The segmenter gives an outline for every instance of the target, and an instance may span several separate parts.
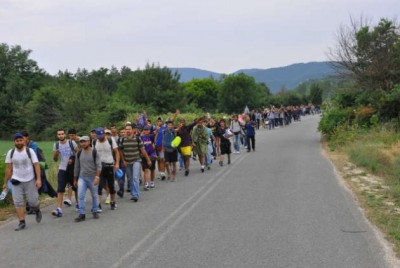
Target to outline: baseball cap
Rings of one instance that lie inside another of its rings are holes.
[[[107,134],[111,134],[111,130],[107,129],[106,128],[104,132]]]
[[[150,126],[146,125],[147,126],[144,126],[143,130],[150,130]]]
[[[83,136],[79,138],[79,141],[90,141],[90,140],[89,136]]]
[[[102,139],[104,136],[105,135],[104,128],[100,127],[96,128],[96,134],[97,138],[98,138]]]
[[[22,133],[17,132],[17,133],[14,134],[14,141],[19,138],[23,138],[24,137]]]

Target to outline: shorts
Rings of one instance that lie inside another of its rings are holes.
[[[162,158],[164,158],[164,150],[162,146],[156,146],[156,153],[159,159]]]
[[[64,193],[67,185],[72,186],[73,190],[76,191],[76,189],[77,188],[73,187],[73,175],[65,170],[59,170],[58,174],[57,183],[57,193]]]
[[[38,191],[36,187],[36,183],[35,179],[33,179],[27,182],[22,182],[17,185],[13,185],[13,191],[12,196],[14,203],[15,208],[20,208],[24,207],[24,196],[26,196],[27,202],[31,207],[33,207],[38,208],[39,206]]]
[[[142,170],[144,171],[146,169],[150,169],[151,171],[155,170],[156,159],[155,158],[151,158],[151,166],[149,167],[146,159],[144,158],[142,158]]]
[[[111,194],[115,194],[116,193],[115,188],[114,170],[112,165],[110,166],[103,166],[102,169],[100,176],[100,180],[98,190],[98,195],[102,195],[102,191],[105,187],[107,185]]]
[[[191,156],[191,152],[192,148],[191,146],[183,146],[185,147],[181,147],[181,152],[182,156]]]
[[[231,154],[231,142],[227,139],[221,139],[220,148],[221,155],[230,154]]]
[[[166,152],[164,152],[165,156],[165,161],[169,163],[176,162],[177,162],[178,158],[177,150],[175,150],[171,152],[164,151]]]

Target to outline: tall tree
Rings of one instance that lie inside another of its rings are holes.
[[[218,91],[219,89],[217,81],[211,78],[207,78],[203,79],[194,79],[184,84],[188,103],[195,103],[197,107],[207,111],[213,112],[216,110],[218,102]]]
[[[254,78],[241,73],[236,75],[232,74],[233,75],[224,76],[222,81],[219,100],[220,102],[220,110],[230,113],[236,113],[242,111],[246,105],[251,109],[256,108],[257,100],[257,86]]]
[[[0,129],[3,136],[6,133],[11,133],[25,125],[25,118],[22,116],[25,105],[32,97],[33,91],[41,86],[44,82],[46,75],[44,71],[40,69],[35,61],[29,58],[31,51],[29,50],[24,50],[18,45],[10,47],[4,43],[0,45]]]
[[[370,26],[367,21],[361,18],[359,23],[351,19],[350,26],[342,26],[339,30],[336,47],[330,50],[329,56],[336,66],[338,71],[343,75],[348,75],[356,81],[365,89],[380,90],[388,92],[393,88],[395,84],[400,83],[400,27],[393,21],[386,19],[381,19],[379,23],[374,27]]]

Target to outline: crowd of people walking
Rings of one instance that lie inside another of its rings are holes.
[[[240,154],[243,148],[248,152],[256,150],[256,132],[261,128],[272,130],[276,128],[288,126],[294,121],[299,121],[306,112],[305,107],[286,107],[276,108],[272,106],[265,110],[233,115],[231,118],[214,118],[210,116],[203,116],[189,123],[182,117],[175,123],[179,113],[179,109],[171,117],[164,120],[159,116],[154,125],[143,112],[135,122],[127,122],[118,129],[116,125],[96,127],[89,134],[78,136],[76,129],[58,129],[56,133],[58,141],[53,144],[53,161],[58,162],[57,185],[55,190],[47,180],[44,165],[39,165],[44,155],[25,130],[14,135],[15,148],[9,150],[6,156],[6,168],[3,192],[12,188],[12,195],[19,223],[15,230],[19,231],[26,227],[25,214],[36,214],[36,221],[40,222],[42,218],[38,195],[38,190],[57,198],[56,206],[52,213],[55,218],[63,218],[63,206],[70,207],[74,206],[79,215],[74,220],[78,222],[85,221],[87,212],[86,205],[86,193],[88,189],[91,196],[91,213],[94,219],[99,219],[99,215],[103,210],[103,193],[106,193],[105,204],[110,205],[110,210],[117,210],[117,196],[122,199],[128,192],[131,202],[139,202],[141,191],[148,191],[156,187],[156,180],[175,182],[180,170],[183,176],[189,176],[191,171],[191,161],[199,161],[201,174],[211,169],[213,162],[222,167],[231,164],[231,154]],[[24,201],[26,197],[26,207]]]

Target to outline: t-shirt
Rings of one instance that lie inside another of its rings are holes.
[[[255,136],[255,127],[256,125],[254,121],[249,121],[251,122],[247,122],[245,125],[246,132],[247,136]]]
[[[100,158],[97,151],[97,155],[95,160],[94,161],[93,154],[93,150],[91,147],[88,151],[82,150],[78,160],[78,157],[76,158],[74,170],[74,176],[76,177],[80,176],[85,177],[95,177],[96,174],[96,170],[101,170],[102,168]]]
[[[59,157],[60,159],[59,170],[67,170],[67,168],[68,162],[71,156],[75,155],[75,151],[72,151],[69,143],[70,141],[68,140],[67,139],[65,144],[60,143],[62,142],[58,142],[59,144]],[[77,143],[76,145],[75,141],[72,141],[72,146],[73,144],[74,149],[77,148]],[[53,147],[53,151],[56,151],[56,144],[58,143],[55,143]]]
[[[154,157],[156,156],[156,152],[153,145],[154,138],[154,134],[150,134],[149,136],[143,135],[141,137],[144,147],[149,157]]]
[[[159,128],[158,133],[156,137],[155,145],[159,147],[163,146],[162,145],[163,135],[164,129],[168,128],[164,125],[163,125]]]
[[[119,148],[120,148],[123,154],[124,158],[127,163],[131,164],[141,159],[140,156],[140,148],[143,148],[143,143],[138,137],[134,136],[132,137],[134,138],[127,138],[121,139]],[[139,139],[139,143],[138,140],[138,138]]]
[[[94,147],[92,148],[96,148],[98,157],[99,157],[101,162],[104,163],[110,164],[114,163],[113,152],[111,149],[110,143],[109,142],[107,138],[102,142],[97,139]],[[118,149],[118,147],[114,139],[112,138],[111,137],[112,144],[112,148],[114,149]]]
[[[21,152],[19,152],[16,148],[13,155],[13,158],[11,159],[11,150],[8,151],[5,162],[6,163],[10,164],[11,162],[13,165],[12,178],[22,182],[26,182],[30,181],[35,178],[34,168],[32,163],[38,163],[38,161],[37,157],[35,153],[32,149],[29,148],[32,161],[29,157],[26,151],[26,147],[25,146]]]

